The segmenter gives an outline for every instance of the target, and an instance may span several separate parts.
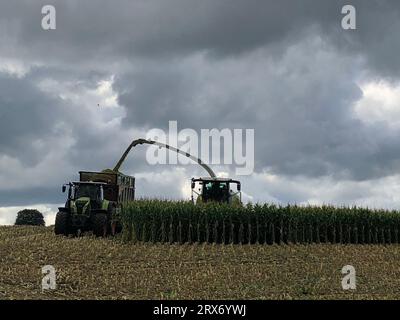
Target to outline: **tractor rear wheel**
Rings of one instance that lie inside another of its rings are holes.
[[[107,235],[108,231],[108,219],[106,214],[104,213],[99,213],[93,216],[93,233],[98,237],[104,237]]]
[[[69,233],[69,220],[68,213],[66,212],[58,212],[56,216],[55,225],[55,234],[58,235],[63,235],[67,236]]]

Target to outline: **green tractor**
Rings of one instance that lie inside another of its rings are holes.
[[[113,212],[116,208],[115,204],[108,200],[104,199],[104,188],[105,183],[93,182],[72,182],[68,184],[68,198],[65,207],[59,208],[59,211],[56,216],[55,230],[55,234],[67,235],[92,230],[96,236],[106,236],[110,231],[109,227],[111,223]],[[65,192],[67,185],[63,185],[62,191]]]
[[[56,216],[55,229],[55,234],[64,235],[74,235],[88,231],[92,231],[97,236],[105,237],[110,234],[114,235],[122,230],[122,226],[119,217],[123,204],[134,199],[134,178],[110,171],[106,171],[100,172],[80,172],[80,182],[73,182],[63,185],[62,190],[64,193],[68,186],[68,196],[65,207],[60,207]]]

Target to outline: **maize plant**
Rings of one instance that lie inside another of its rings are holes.
[[[249,204],[245,206],[232,206],[216,203],[203,203],[194,205],[190,202],[184,201],[150,200],[139,200],[127,204],[122,212],[123,226],[123,239],[134,242],[173,243],[196,243],[244,244],[323,243],[348,243],[361,244],[378,243],[382,244],[399,243],[400,213],[396,211],[376,210],[355,207],[309,206],[262,204]]]

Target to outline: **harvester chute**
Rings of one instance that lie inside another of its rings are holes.
[[[197,178],[199,179],[192,178],[191,182],[192,196],[192,200],[194,203],[194,194],[198,194],[197,202],[206,202],[210,201],[224,203],[234,204],[241,203],[241,185],[239,181],[228,178],[221,178],[217,177],[213,170],[199,158],[193,156],[187,152],[160,142],[141,138],[132,141],[119,160],[113,170],[114,172],[118,172],[121,166],[125,160],[132,148],[140,144],[145,144],[154,145],[174,151],[189,158],[204,168],[210,176],[206,178]],[[198,193],[196,190],[196,183],[199,183],[201,187]],[[236,193],[231,190],[231,185],[236,185]]]
[[[216,176],[212,169],[207,165],[200,159],[195,157],[188,153],[171,146],[157,141],[143,139],[141,138],[142,139],[137,139],[133,141],[132,142],[128,147],[114,168],[113,171],[118,172],[121,166],[132,148],[140,144],[144,144],[155,145],[177,152],[177,153],[185,156],[196,162],[201,166],[209,173],[210,177],[216,177]]]

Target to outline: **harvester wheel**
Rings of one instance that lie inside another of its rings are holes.
[[[55,234],[58,235],[63,235],[67,236],[69,233],[68,213],[64,212],[58,212],[56,216],[55,227]]]
[[[99,213],[95,215],[93,219],[93,232],[96,236],[100,237],[104,237],[107,235],[108,231],[108,222],[107,215],[103,213]]]

